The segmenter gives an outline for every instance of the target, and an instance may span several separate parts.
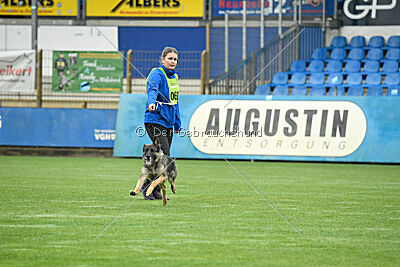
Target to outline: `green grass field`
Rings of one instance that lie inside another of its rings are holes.
[[[136,183],[142,163],[140,159],[118,159],[43,157],[4,157],[0,158],[0,198],[1,202],[0,233],[0,264],[17,266],[28,265],[92,265],[135,266],[153,265],[164,266],[216,265],[249,266],[282,265],[400,266],[400,166],[390,165],[330,164],[230,161],[303,235],[304,239],[274,210],[224,161],[210,161],[178,160],[177,194],[173,195],[168,188],[167,194],[171,199],[165,208],[160,201],[146,201],[140,196],[99,238],[94,239],[104,228],[132,199],[128,192]]]

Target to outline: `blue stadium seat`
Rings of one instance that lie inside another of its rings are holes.
[[[381,86],[382,82],[382,77],[380,73],[369,73],[366,78],[365,81],[364,86],[367,87],[374,87]]]
[[[273,91],[273,95],[276,96],[287,96],[289,93],[289,87],[287,86],[276,86]]]
[[[383,88],[381,86],[377,86],[375,87],[369,87],[367,91],[366,96],[383,96]]]
[[[351,60],[347,62],[344,69],[344,73],[349,73],[360,72],[361,65],[360,61],[356,60]]]
[[[345,94],[345,87],[343,86],[337,86],[336,89],[336,95],[339,96],[344,96]],[[331,90],[333,89],[332,87]]]
[[[383,84],[384,84],[385,87],[393,88],[394,87],[399,87],[400,85],[400,73],[391,73],[387,74]]]
[[[307,71],[308,73],[319,72],[323,72],[324,70],[324,61],[320,60],[312,60],[309,65],[308,67],[308,71]]]
[[[333,87],[328,87],[330,88],[326,88],[328,89],[327,96],[335,96],[335,88]]]
[[[390,73],[394,73],[399,72],[399,65],[398,61],[395,61],[392,60],[384,62],[381,72],[384,74]]]
[[[400,87],[396,87],[398,88],[388,88],[386,92],[386,95],[384,96],[400,96]]]
[[[334,60],[330,60],[332,61],[329,61],[327,65],[326,70],[325,72],[327,73],[336,72],[334,73],[338,72],[341,72],[342,70],[342,62],[340,61]]]
[[[383,55],[383,50],[379,48],[372,48],[370,49],[369,50],[367,54],[366,59],[367,60],[376,60],[380,61],[382,59]]]
[[[350,41],[349,46],[353,48],[362,48],[364,47],[366,42],[365,41],[365,37],[361,36],[355,36],[353,37],[352,37]]]
[[[290,82],[290,84],[297,86],[298,85],[304,85],[306,82],[306,74],[302,72],[297,72],[293,74],[292,74]]]
[[[331,48],[342,48],[346,47],[347,43],[346,37],[341,36],[337,36],[335,37],[334,37],[331,43]]]
[[[329,59],[330,60],[337,60],[341,61],[345,59],[346,57],[346,53],[345,49],[341,48],[334,48],[331,53]]]
[[[315,48],[313,51],[311,58],[311,60],[325,60],[327,57],[327,52],[326,48]]]
[[[382,48],[384,45],[385,40],[384,40],[383,36],[373,36],[369,39],[368,44],[368,46],[366,47],[371,48]]]
[[[272,80],[272,85],[278,85],[287,84],[288,82],[288,73],[286,72],[277,72],[279,73],[275,73]]]
[[[362,84],[362,77],[361,73],[350,73],[349,75],[348,73],[345,83],[346,86],[357,86]]]
[[[291,95],[294,96],[306,96],[307,94],[307,87],[303,86],[296,86],[292,88],[292,92]]]
[[[313,86],[316,85],[323,85],[325,82],[325,74],[323,73],[312,73],[310,76],[308,83],[308,84]]]
[[[257,95],[270,95],[270,92],[271,90],[269,85],[260,85],[256,87],[254,94]]]
[[[348,89],[347,95],[350,96],[363,96],[364,90],[363,92],[363,87],[360,85],[356,86],[355,84],[354,86],[350,86]]]
[[[400,48],[400,36],[390,36],[388,40],[386,46],[388,48]]]
[[[398,48],[392,48],[388,49],[384,60],[386,61],[387,60],[394,60],[399,61],[400,59],[400,49]]]
[[[363,73],[365,74],[370,73],[374,73],[379,72],[380,65],[379,61],[372,60],[368,60],[364,62]]]
[[[354,48],[350,50],[347,60],[363,60],[364,58],[364,50],[360,48]]]
[[[293,62],[290,69],[291,72],[305,72],[306,70],[306,62],[303,60],[297,60]]]
[[[343,81],[343,74],[341,73],[330,73],[328,76],[328,78],[326,84],[330,86],[332,86],[341,85]]]
[[[326,95],[326,91],[325,87],[321,86],[314,86],[311,88],[310,95],[311,96],[324,96]]]

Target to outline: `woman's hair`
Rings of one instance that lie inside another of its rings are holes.
[[[178,55],[178,51],[173,47],[165,47],[162,52],[161,59],[163,59],[168,55],[166,54],[173,53],[174,53]]]

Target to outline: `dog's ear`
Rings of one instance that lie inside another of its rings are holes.
[[[155,145],[160,149],[161,149],[161,145],[158,138],[156,138],[154,144]]]
[[[144,152],[146,145],[147,144],[144,144],[142,150]]]

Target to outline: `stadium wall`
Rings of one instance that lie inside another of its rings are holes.
[[[183,95],[180,99],[180,110],[184,131],[174,137],[171,156],[179,158],[218,159],[228,158],[234,159],[282,160],[299,161],[375,162],[384,163],[399,163],[400,140],[398,136],[400,129],[400,99],[396,97],[306,97],[240,96],[230,103],[232,96],[191,96]],[[121,95],[116,128],[117,137],[115,142],[114,155],[118,157],[141,157],[143,144],[151,142],[143,130],[144,105],[147,95],[130,95]],[[210,136],[210,131],[216,131],[217,136]],[[232,131],[236,125],[237,132]]]
[[[15,146],[38,147],[74,147],[97,148],[112,148],[115,140],[115,127],[117,110],[66,109],[44,108],[0,108],[0,146]]]

